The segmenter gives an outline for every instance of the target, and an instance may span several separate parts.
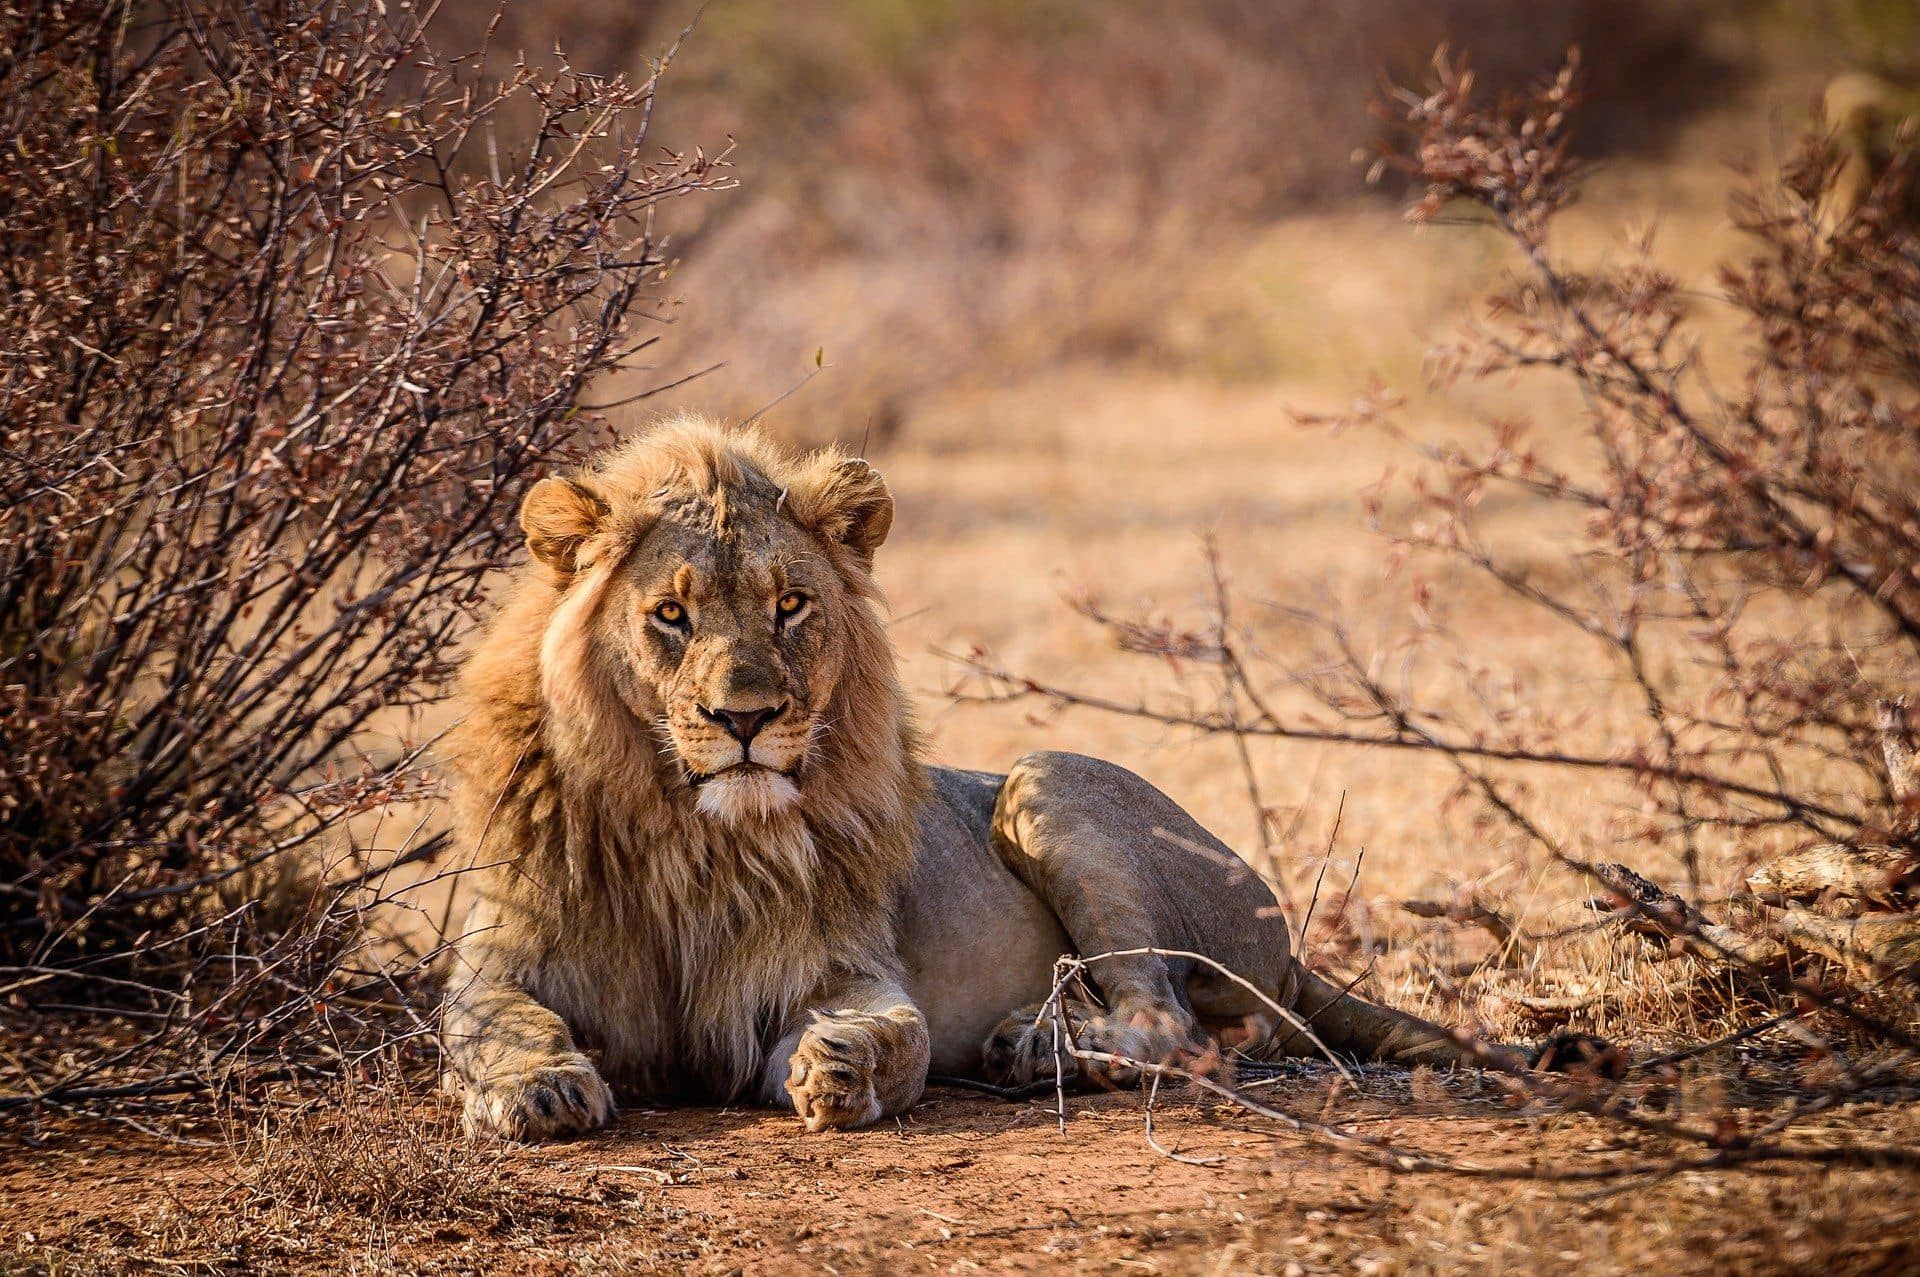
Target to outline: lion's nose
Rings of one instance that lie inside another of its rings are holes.
[[[731,736],[745,746],[770,722],[777,718],[787,708],[784,703],[777,706],[744,710],[723,709],[711,710],[702,707],[701,711],[709,720],[718,724]]]

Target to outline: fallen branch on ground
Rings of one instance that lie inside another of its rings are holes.
[[[1505,915],[1485,905],[1476,895],[1458,896],[1448,901],[1408,900],[1402,902],[1401,909],[1415,917],[1441,919],[1463,926],[1476,926],[1487,932],[1495,943],[1495,960],[1502,966],[1522,965],[1533,949],[1530,941],[1519,933]]]

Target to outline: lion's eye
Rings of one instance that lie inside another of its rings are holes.
[[[783,624],[791,623],[799,619],[807,610],[810,602],[808,595],[798,591],[788,591],[776,601],[776,616],[778,621]]]
[[[654,607],[652,615],[659,622],[671,628],[683,628],[687,622],[687,611],[681,603],[673,600],[665,600]]]

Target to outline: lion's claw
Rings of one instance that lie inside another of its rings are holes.
[[[489,1134],[516,1141],[536,1141],[585,1132],[609,1124],[617,1113],[611,1090],[586,1058],[578,1055],[544,1066],[474,1084],[468,1088],[464,1108],[465,1127],[471,1135]]]

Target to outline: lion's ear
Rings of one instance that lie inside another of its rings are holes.
[[[789,495],[795,514],[822,537],[848,545],[870,564],[874,553],[887,537],[893,518],[893,499],[880,473],[862,459],[848,458],[823,466],[804,483],[797,483]]]
[[[571,576],[577,569],[579,548],[599,530],[609,511],[608,505],[583,482],[563,478],[548,478],[538,482],[530,489],[521,509],[521,525],[526,534],[530,551],[536,559],[561,576]]]

